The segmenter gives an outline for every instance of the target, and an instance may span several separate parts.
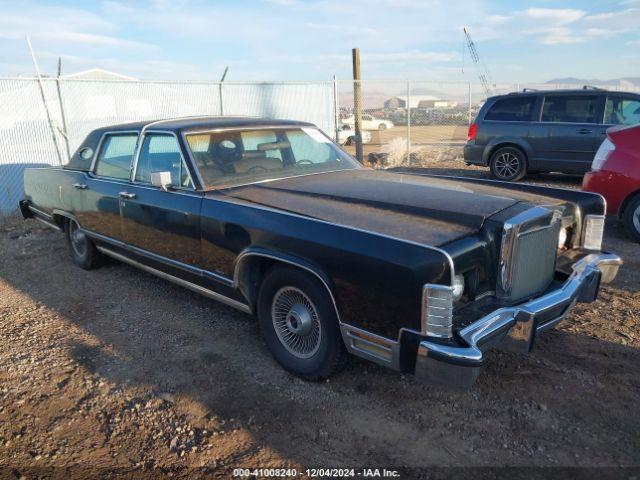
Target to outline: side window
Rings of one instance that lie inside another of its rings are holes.
[[[598,123],[596,115],[598,100],[598,96],[582,95],[556,95],[545,97],[542,114],[542,122],[579,123]]]
[[[103,140],[98,157],[95,172],[96,175],[110,178],[126,180],[130,179],[130,170],[133,157],[138,136],[137,134],[109,134]]]
[[[171,172],[171,186],[185,188],[194,188],[186,166],[182,158],[179,145],[176,138],[172,135],[168,134],[158,134],[152,133],[146,135],[140,151],[138,162],[136,168],[135,181],[143,183],[151,183],[151,173],[166,172]]]
[[[621,125],[631,125],[640,123],[640,100],[621,97],[619,96],[609,96],[606,101],[605,107],[604,124]]]
[[[489,110],[485,116],[485,120],[504,121],[533,121],[535,105],[535,97],[514,96],[513,98],[504,98],[497,101]]]

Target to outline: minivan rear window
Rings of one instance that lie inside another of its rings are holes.
[[[496,101],[495,103],[489,110],[485,116],[485,120],[502,121],[532,121],[534,112],[535,102],[535,97],[524,97],[518,96],[511,98],[506,98]]]
[[[542,122],[575,123],[597,123],[596,113],[598,100],[598,96],[578,95],[556,95],[545,97],[542,114]]]

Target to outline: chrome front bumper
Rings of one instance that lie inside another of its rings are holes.
[[[562,286],[528,302],[516,306],[501,308],[481,318],[458,332],[459,345],[439,343],[429,340],[422,340],[419,345],[415,368],[415,376],[422,381],[460,388],[468,388],[474,383],[479,373],[485,351],[494,347],[516,352],[527,352],[531,350],[536,334],[559,323],[576,302],[589,302],[596,299],[600,283],[610,283],[615,277],[622,262],[617,255],[602,252],[587,255],[572,265],[572,272]]]

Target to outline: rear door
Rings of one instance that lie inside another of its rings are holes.
[[[571,173],[583,173],[589,170],[599,143],[599,138],[601,126],[600,121],[602,109],[602,95],[595,94],[549,94],[544,97],[541,115],[541,128],[547,132],[546,138],[539,142],[539,158],[538,162],[544,171],[555,171]]]
[[[121,224],[119,193],[127,188],[130,182],[130,172],[138,135],[137,131],[121,132],[104,133],[97,150],[92,171],[74,185],[77,192],[75,196],[74,207],[76,217],[82,228],[108,237],[117,240],[122,240],[123,236]]]
[[[146,132],[142,140],[133,174],[134,181],[122,192],[121,199],[122,223],[125,242],[129,245],[143,250],[164,260],[176,261],[191,266],[197,266],[201,263],[200,226],[200,213],[202,194],[195,191],[193,182],[181,152],[177,137],[171,132]],[[151,185],[151,175],[155,172],[170,172],[172,181],[171,187],[167,191]]]

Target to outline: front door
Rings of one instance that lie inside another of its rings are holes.
[[[166,260],[175,261],[191,266],[197,266],[201,263],[200,240],[200,210],[203,196],[195,190],[175,136],[169,133],[147,133],[143,139],[134,173],[134,180],[123,193],[120,200],[120,206],[122,214],[122,225],[125,241],[129,245],[150,253],[153,258],[162,257],[159,261]],[[151,185],[151,173],[169,172],[171,176],[171,184],[167,190]]]
[[[539,162],[543,170],[580,173],[588,171],[599,144],[598,140],[601,127],[599,123],[601,108],[599,95],[559,95],[555,94],[546,96],[543,104],[540,127],[546,131],[546,138],[540,143]]]

